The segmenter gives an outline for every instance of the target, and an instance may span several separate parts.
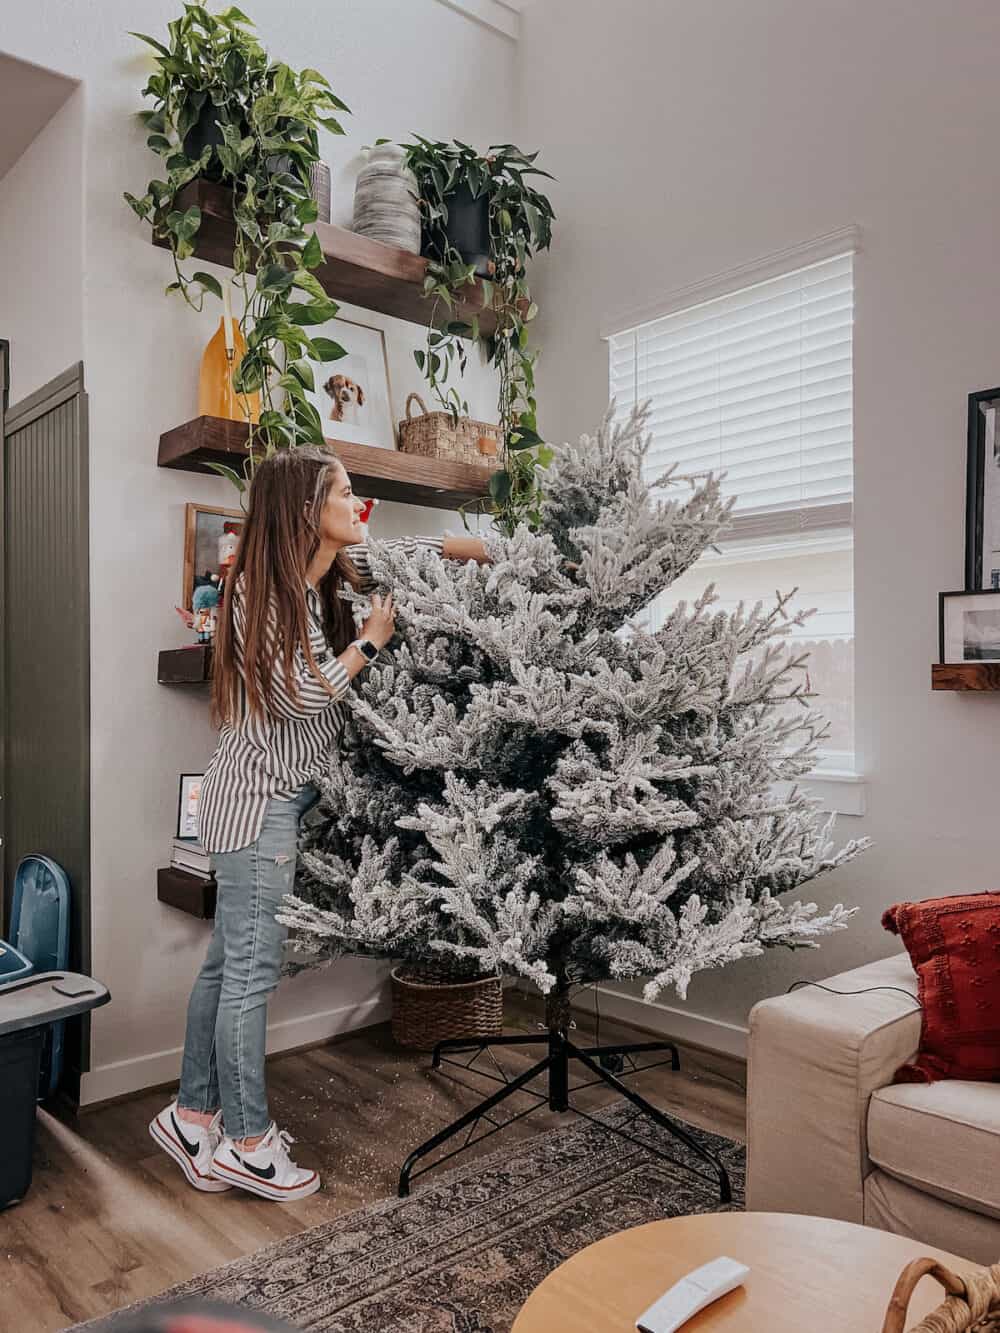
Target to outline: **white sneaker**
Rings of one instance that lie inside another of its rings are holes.
[[[215,1177],[211,1167],[212,1159],[222,1137],[221,1109],[207,1128],[181,1120],[177,1114],[177,1103],[175,1099],[149,1123],[149,1132],[154,1141],[176,1161],[193,1187],[204,1192],[223,1192],[233,1188],[228,1182]]]
[[[224,1137],[212,1157],[211,1168],[213,1174],[240,1188],[270,1200],[287,1202],[303,1198],[315,1192],[320,1187],[320,1178],[316,1172],[300,1168],[290,1159],[288,1149],[294,1141],[287,1132],[278,1130],[273,1121],[264,1138],[253,1151],[238,1150],[230,1137]]]

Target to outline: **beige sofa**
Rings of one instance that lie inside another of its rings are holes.
[[[918,1049],[921,1016],[915,1006],[917,979],[905,953],[838,975],[821,984],[840,991],[869,991],[860,995],[832,995],[812,985],[757,1004],[750,1015],[748,1090],[748,1209],[827,1216],[862,1223],[914,1238],[985,1264],[1000,1261],[1000,1084],[960,1081],[891,1085],[892,1073]]]

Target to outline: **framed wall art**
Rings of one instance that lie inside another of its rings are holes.
[[[234,557],[245,517],[243,510],[233,510],[188,503],[185,507],[185,531],[182,605],[185,610],[192,610],[193,589],[201,584],[223,582]]]
[[[346,356],[329,363],[311,362],[316,388],[307,395],[322,419],[324,437],[332,442],[342,441],[389,449],[397,447],[385,337],[383,329],[336,317],[324,325],[309,330],[311,336],[321,336],[330,339],[346,350]]]
[[[1000,388],[970,393],[968,403],[966,510],[966,546],[965,557],[967,589],[1000,589]]]
[[[947,592],[939,594],[939,656],[941,664],[956,664],[972,662],[1000,661],[1000,589]]]
[[[199,812],[202,784],[204,774],[180,774],[176,837],[182,839],[197,840],[199,835]]]

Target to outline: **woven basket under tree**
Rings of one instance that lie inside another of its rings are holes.
[[[401,1046],[417,1050],[430,1050],[440,1041],[452,1038],[500,1036],[503,1028],[503,990],[501,976],[463,973],[444,964],[407,962],[397,965],[391,973],[392,1008],[392,1030],[395,1041]]]
[[[944,1303],[907,1332],[910,1333],[1000,1333],[1000,1263],[978,1269],[964,1277],[959,1277],[943,1265],[929,1258],[921,1258],[908,1264],[897,1281],[883,1324],[882,1333],[904,1333],[909,1302],[914,1289],[922,1277],[929,1274],[940,1283],[947,1293]]]
[[[500,431],[498,426],[462,416],[456,421],[448,411],[429,411],[419,394],[411,391],[406,400],[405,419],[399,423],[399,450],[412,454],[466,463],[482,467],[496,468],[499,464],[498,454]],[[422,415],[414,417],[411,410],[415,401],[421,409]]]

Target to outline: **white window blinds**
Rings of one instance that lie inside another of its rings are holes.
[[[853,488],[852,405],[853,254],[848,252],[610,336],[610,381],[620,414],[650,398],[653,442],[647,461],[649,476],[676,462],[681,473],[725,472],[723,494],[737,497],[731,539],[748,539],[850,525]]]

